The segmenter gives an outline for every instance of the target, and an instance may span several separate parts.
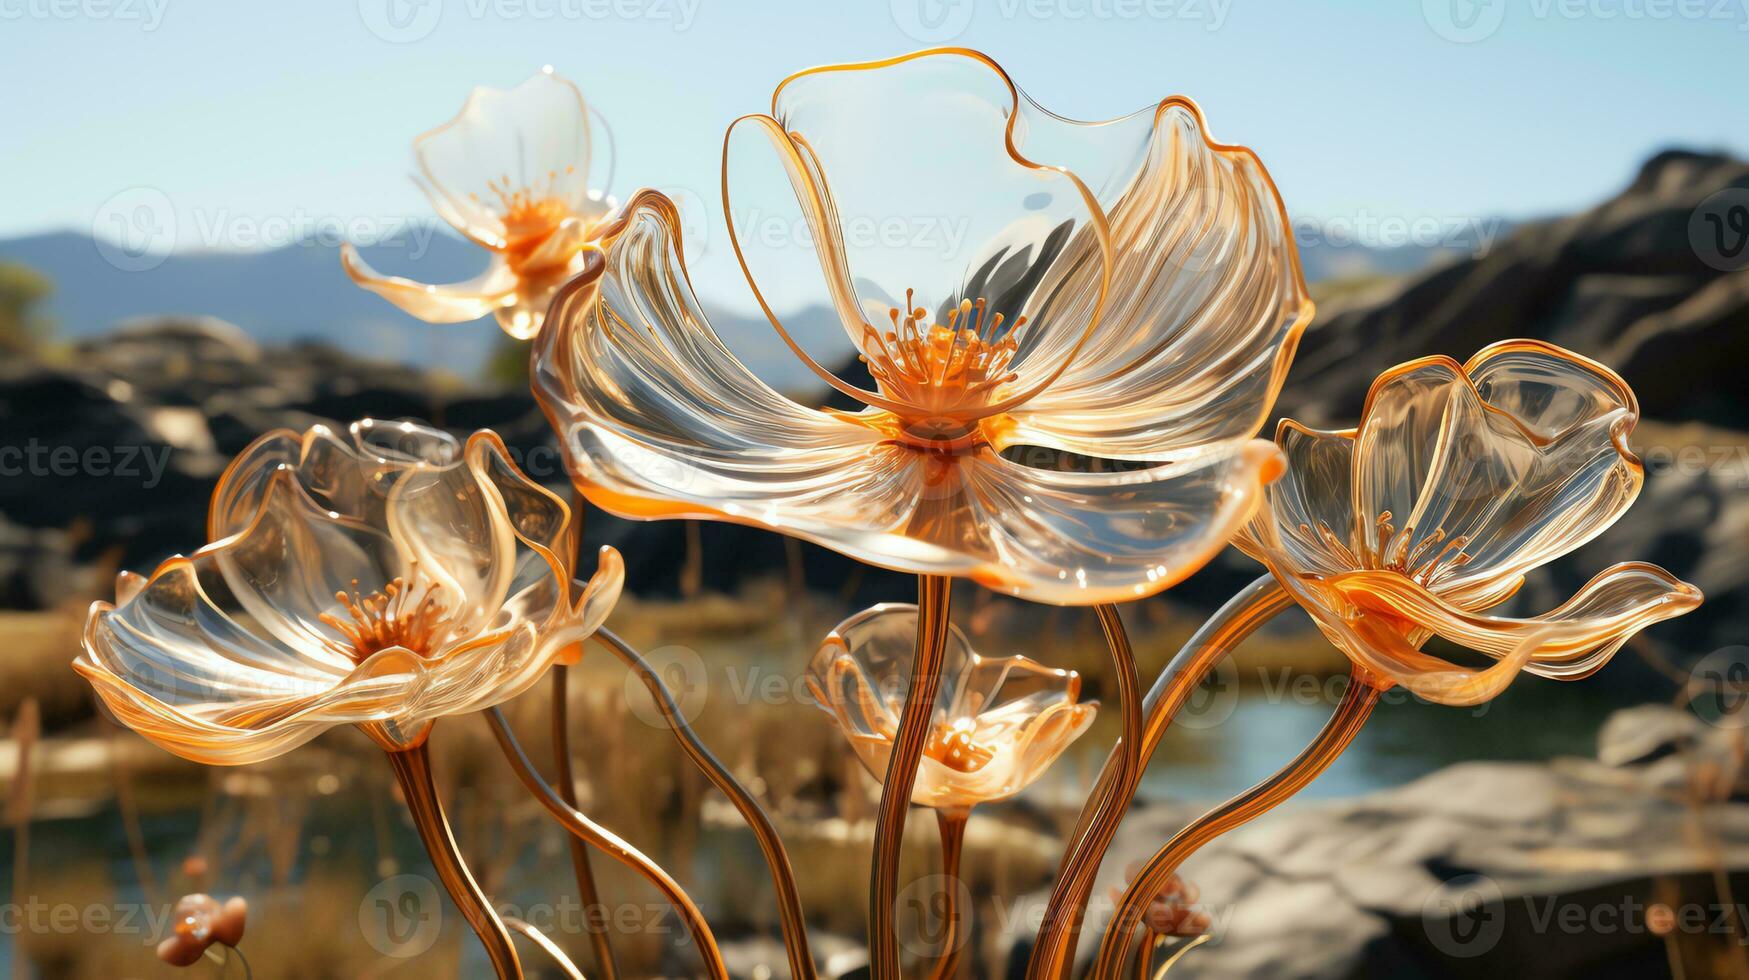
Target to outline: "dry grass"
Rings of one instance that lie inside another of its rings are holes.
[[[253,909],[244,949],[258,978],[454,976],[470,938],[452,909],[442,941],[415,959],[383,958],[367,943],[359,912],[372,886],[398,873],[430,874],[375,747],[354,731],[336,731],[271,764],[213,771],[181,762],[104,722],[89,720],[62,727],[37,749],[39,818],[96,813],[114,832],[58,855],[35,854],[30,888],[40,902],[83,909],[112,908],[146,884],[154,904],[198,888],[249,897]],[[766,804],[788,844],[813,930],[859,938],[862,929],[876,784],[846,750],[830,719],[807,702],[800,679],[816,642],[848,609],[767,582],[737,597],[703,596],[684,602],[624,601],[612,625],[665,669],[701,737]],[[698,899],[721,939],[778,932],[767,870],[737,814],[682,755],[642,688],[613,658],[592,651],[572,676],[572,743],[584,809],[668,868]],[[589,944],[579,916],[562,917],[574,890],[564,838],[508,772],[482,720],[463,717],[440,724],[433,741],[439,779],[460,844],[487,890],[515,909],[560,916],[551,932],[579,963],[588,964]],[[1109,710],[1088,736],[1089,752],[1063,760],[1065,777],[1017,802],[981,808],[968,836],[964,865],[979,903],[1044,887],[1054,870],[1061,834],[1073,819],[1117,726]],[[1032,608],[969,590],[956,594],[956,619],[988,653],[1024,653],[1084,673],[1088,695],[1110,697],[1110,662],[1091,613]],[[67,665],[77,640],[77,615],[7,614],[6,697],[34,694],[61,720],[87,710],[90,694]],[[13,938],[42,977],[99,980],[180,975],[154,960],[148,934],[40,929]],[[599,854],[594,861],[604,899],[624,918],[612,935],[626,973],[692,969],[695,962],[655,890]],[[1126,611],[1145,684],[1200,620],[1157,600]],[[1320,671],[1344,669],[1326,645],[1286,632],[1255,640],[1243,654]],[[512,722],[534,759],[549,762],[549,689],[544,685],[507,708]],[[119,779],[148,827],[181,821],[189,850],[170,854],[164,833],[145,833],[145,864],[130,859],[124,816],[114,809]],[[933,823],[918,814],[908,841],[904,881],[933,872],[936,846]],[[0,743],[0,784],[10,784],[16,752]],[[212,874],[193,878],[180,868],[185,857],[198,856]]]

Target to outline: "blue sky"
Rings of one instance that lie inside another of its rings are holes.
[[[656,0],[351,0],[326,3],[238,3],[221,0],[0,0],[1,168],[9,191],[0,237],[64,228],[87,230],[114,194],[139,186],[161,190],[179,211],[238,226],[299,218],[386,222],[430,213],[409,179],[411,136],[451,116],[473,84],[511,85],[546,63],[575,80],[610,121],[618,144],[616,192],[644,184],[691,191],[713,211],[722,130],[734,116],[766,107],[772,85],[800,66],[887,56],[940,41],[978,47],[1000,60],[1037,101],[1065,115],[1105,118],[1180,92],[1200,101],[1218,138],[1254,146],[1272,170],[1295,217],[1364,220],[1369,216],[1452,221],[1558,212],[1591,203],[1618,188],[1650,151],[1669,145],[1749,149],[1749,107],[1740,78],[1749,53],[1749,0],[1407,0],[1367,3],[1192,0],[875,0],[861,3]],[[725,258],[721,248],[707,253],[706,291]]]

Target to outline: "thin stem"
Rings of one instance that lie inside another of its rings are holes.
[[[925,575],[918,578],[919,609],[915,655],[905,701],[883,783],[875,830],[871,868],[869,920],[870,972],[874,980],[900,980],[900,956],[894,921],[897,881],[904,829],[919,764],[927,738],[941,675],[940,666],[948,633],[951,578]]]
[[[1133,975],[1137,980],[1150,980],[1153,970],[1153,959],[1162,938],[1152,927],[1144,927],[1136,953],[1136,969]]]
[[[783,842],[762,806],[697,736],[655,670],[631,646],[609,630],[600,629],[594,637],[614,654],[642,680],[686,754],[707,778],[728,797],[756,837],[774,883],[791,976],[800,980],[812,980],[816,975],[794,872]]]
[[[956,900],[959,890],[959,879],[965,829],[970,815],[970,809],[949,808],[936,810],[941,843],[942,859],[942,879],[945,885],[942,909],[945,949],[931,972],[932,980],[950,980],[957,972],[960,955],[966,937],[961,935],[959,920],[962,915],[971,915],[971,909],[958,910]]]
[[[1298,793],[1325,771],[1348,747],[1374,709],[1381,692],[1356,670],[1351,676],[1342,700],[1313,741],[1286,766],[1255,786],[1204,814],[1179,831],[1147,862],[1122,895],[1113,920],[1104,937],[1093,975],[1096,980],[1115,980],[1122,968],[1120,954],[1146,909],[1180,865],[1206,843],[1264,813]]]
[[[1098,863],[1124,816],[1140,778],[1142,763],[1142,708],[1134,655],[1117,606],[1103,603],[1095,609],[1113,662],[1122,714],[1122,729],[1107,765],[1117,764],[1108,780],[1103,772],[1083,816],[1085,823],[1073,839],[1047,905],[1036,948],[1047,950],[1047,956],[1035,956],[1029,964],[1029,972],[1039,977],[1057,976],[1074,952],[1087,899],[1091,892]]]
[[[727,972],[713,934],[698,907],[672,877],[634,847],[566,803],[542,778],[515,737],[500,709],[492,707],[484,714],[514,771],[534,797],[570,832],[637,872],[661,892],[680,914],[693,941],[705,963],[707,974],[715,980],[727,980]]]
[[[439,877],[460,911],[479,937],[500,980],[521,979],[523,974],[508,930],[477,883],[457,848],[434,783],[427,746],[423,744],[411,749],[387,753],[414,822]]]
[[[602,980],[616,980],[618,969],[606,927],[597,928],[592,916],[602,907],[591,864],[588,844],[572,835],[568,840],[574,873],[585,914],[584,921],[589,934],[596,970]],[[560,663],[552,668],[552,736],[558,792],[565,803],[574,809],[578,807],[575,780],[570,752],[568,714],[568,667]]]
[[[505,916],[505,922],[508,928],[528,939],[552,959],[569,980],[585,980],[584,975],[558,945],[532,925],[521,919]]]
[[[1135,793],[1148,762],[1176,714],[1208,674],[1235,646],[1276,615],[1294,604],[1272,575],[1264,574],[1244,588],[1213,614],[1179,650],[1154,682],[1143,701],[1144,719],[1139,758],[1133,767],[1127,766],[1122,744],[1113,747],[1071,835],[1058,874],[1059,890],[1065,878],[1072,882],[1066,891],[1053,891],[1053,906],[1047,909],[1028,967],[1029,980],[1059,977],[1070,967],[1082,918],[1111,837],[1094,837],[1094,824],[1106,799],[1123,799],[1125,806]],[[1057,922],[1065,923],[1068,928],[1052,929]]]

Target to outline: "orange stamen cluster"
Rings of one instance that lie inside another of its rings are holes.
[[[883,331],[864,323],[861,359],[886,396],[915,408],[923,415],[950,416],[959,413],[973,414],[1000,386],[1016,378],[1007,368],[1018,347],[1018,332],[1027,322],[1025,315],[1006,322],[1003,314],[988,312],[986,299],[963,299],[957,308],[950,310],[945,324],[930,322],[927,309],[913,305],[913,290],[906,290],[906,307],[889,309],[890,329]]]
[[[1343,561],[1353,567],[1396,571],[1431,589],[1438,577],[1468,563],[1472,556],[1463,550],[1470,541],[1467,535],[1458,535],[1447,541],[1445,529],[1437,528],[1411,547],[1416,528],[1408,524],[1399,535],[1392,523],[1393,513],[1385,509],[1376,519],[1371,537],[1377,544],[1361,543],[1358,554],[1344,543],[1325,522],[1320,521],[1315,529],[1303,524],[1299,526],[1303,533],[1313,533]]]
[[[319,619],[344,635],[346,641],[326,640],[328,647],[358,663],[385,649],[401,647],[423,657],[429,657],[453,620],[442,602],[443,586],[431,582],[418,589],[419,574],[416,561],[406,577],[397,576],[378,591],[362,594],[357,580],[352,581],[352,591],[338,591],[335,595],[347,617],[324,613]]]
[[[995,750],[981,744],[973,739],[969,720],[963,719],[956,723],[938,724],[933,728],[924,748],[924,755],[958,772],[965,773],[975,772],[984,767],[995,756]]]
[[[543,187],[518,187],[507,174],[488,182],[487,187],[496,200],[505,228],[505,237],[510,251],[537,244],[561,224],[571,213],[570,207],[554,191],[561,172],[548,171]],[[568,165],[562,173],[568,176],[574,172],[574,167]],[[469,198],[478,203],[481,198],[471,193]]]

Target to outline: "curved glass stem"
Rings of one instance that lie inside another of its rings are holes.
[[[942,862],[942,879],[945,885],[942,908],[944,926],[945,950],[930,973],[931,980],[949,980],[957,973],[961,950],[966,937],[962,936],[959,924],[959,916],[972,914],[970,909],[962,910],[957,907],[957,900],[964,835],[970,813],[968,809],[937,809],[937,817],[941,840]]]
[[[643,682],[687,755],[711,782],[730,799],[757,839],[774,883],[791,975],[798,980],[812,980],[816,974],[793,868],[781,838],[762,807],[752,795],[696,736],[668,690],[652,667],[628,644],[609,630],[600,629],[594,638],[610,650]]]
[[[589,933],[596,970],[601,980],[616,980],[618,971],[606,928],[595,928],[593,917],[601,903],[591,864],[588,844],[572,835],[568,840],[580,901],[585,911],[584,921]],[[556,782],[559,794],[566,804],[576,810],[578,804],[569,743],[568,706],[568,667],[560,663],[552,668],[552,735]]]
[[[508,928],[526,938],[550,957],[565,975],[568,980],[586,980],[581,971],[570,959],[559,946],[532,925],[523,920],[507,916],[504,920]]]
[[[1082,918],[1114,829],[1095,835],[1095,824],[1107,800],[1120,800],[1125,809],[1136,791],[1149,759],[1178,711],[1217,663],[1255,630],[1294,603],[1271,574],[1263,574],[1239,592],[1212,615],[1177,652],[1152,685],[1142,703],[1144,716],[1138,757],[1132,767],[1120,743],[1110,753],[1070,838],[1028,967],[1028,980],[1043,980],[1063,975],[1071,964]],[[1113,637],[1107,628],[1108,644]],[[1108,618],[1102,613],[1102,627]]]
[[[869,919],[870,972],[874,980],[900,980],[900,956],[894,921],[898,871],[903,834],[918,767],[926,742],[941,677],[940,667],[948,634],[951,578],[938,576],[919,576],[916,648],[907,694],[883,783],[874,837],[871,873]]]
[[[414,822],[439,877],[458,908],[480,939],[500,980],[521,980],[523,974],[509,931],[475,880],[456,846],[433,780],[427,746],[423,744],[415,748],[387,753]]]
[[[1142,762],[1142,707],[1134,655],[1118,609],[1112,604],[1101,604],[1095,609],[1112,658],[1122,715],[1122,731],[1107,761],[1107,771],[1103,771],[1069,846],[1049,900],[1035,949],[1045,951],[1045,956],[1035,954],[1029,963],[1029,974],[1036,977],[1057,976],[1074,950],[1080,930],[1080,922],[1102,856],[1123,818],[1139,781]]]
[[[568,805],[542,778],[515,737],[500,709],[492,708],[484,714],[508,761],[527,789],[567,830],[637,872],[658,889],[680,914],[696,947],[704,961],[707,974],[715,980],[727,980],[727,971],[710,928],[697,906],[673,878],[629,843],[597,824],[580,811]]]
[[[1313,741],[1286,766],[1252,788],[1209,811],[1178,832],[1144,866],[1122,895],[1113,919],[1103,939],[1093,974],[1094,980],[1116,980],[1122,969],[1122,953],[1152,898],[1157,895],[1180,865],[1206,843],[1266,812],[1301,791],[1327,769],[1346,750],[1376,706],[1381,690],[1367,681],[1357,669],[1352,675],[1341,702]]]

